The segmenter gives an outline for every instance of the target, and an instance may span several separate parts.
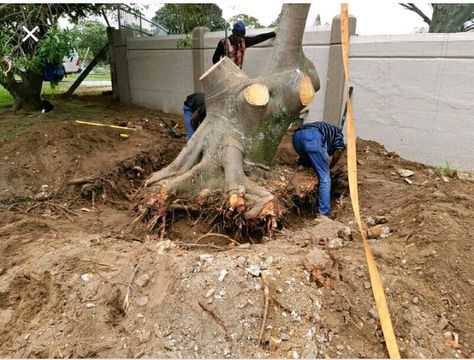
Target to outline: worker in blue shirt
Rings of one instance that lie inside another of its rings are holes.
[[[318,211],[320,215],[329,216],[331,209],[330,197],[331,187],[331,175],[330,171],[339,160],[345,148],[344,140],[342,132],[338,127],[321,121],[309,123],[297,129],[293,135],[293,146],[300,157],[299,163],[304,166],[311,166],[317,174],[319,178],[319,202]]]

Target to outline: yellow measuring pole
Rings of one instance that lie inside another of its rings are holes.
[[[131,128],[122,126],[114,125],[99,123],[82,121],[76,120],[75,122],[78,124],[88,125],[95,126],[104,127],[108,127],[117,129],[126,130],[136,131],[138,129],[134,128]]]
[[[358,192],[357,177],[356,146],[356,135],[352,109],[351,99],[348,95],[349,77],[349,33],[348,4],[341,4],[341,36],[343,63],[345,78],[345,94],[347,94],[347,114],[346,118],[347,136],[347,160],[349,184],[351,201],[355,218],[362,236],[371,285],[385,341],[388,352],[391,359],[400,359],[400,355],[393,328],[383,286],[372,252],[367,240],[366,233],[363,228],[360,216],[360,212]]]

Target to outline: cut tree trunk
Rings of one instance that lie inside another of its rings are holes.
[[[41,94],[43,79],[43,75],[35,73],[31,71],[27,72],[23,72],[19,71],[18,74],[22,80],[15,79],[13,70],[6,73],[0,84],[5,87],[7,91],[11,94],[14,100],[14,110],[36,111],[41,109]]]
[[[275,227],[284,210],[270,186],[262,180],[261,172],[270,165],[276,154],[277,148],[292,122],[297,119],[299,112],[313,101],[316,92],[320,87],[319,80],[315,67],[304,55],[301,44],[310,4],[283,4],[280,26],[275,40],[272,58],[264,75],[251,79],[226,56],[211,68],[200,78],[206,98],[207,117],[174,161],[167,167],[151,175],[146,182],[146,187],[137,200],[138,219],[147,220],[150,230],[158,224],[163,231],[167,212],[178,205],[185,208],[208,210],[212,207],[226,214],[231,222],[240,221],[268,230]]]

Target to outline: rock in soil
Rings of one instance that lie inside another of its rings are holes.
[[[138,276],[135,280],[135,284],[140,287],[144,287],[148,284],[150,279],[149,275],[145,273]]]

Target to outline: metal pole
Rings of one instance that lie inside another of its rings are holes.
[[[118,27],[120,30],[121,26],[121,18],[120,11],[121,9],[119,5],[117,10],[118,12]]]
[[[347,99],[346,102],[342,118],[341,119],[339,128],[342,130],[344,126],[346,120],[347,112]],[[353,90],[353,89],[352,85],[349,89],[349,93],[348,94],[349,98],[351,98]]]

